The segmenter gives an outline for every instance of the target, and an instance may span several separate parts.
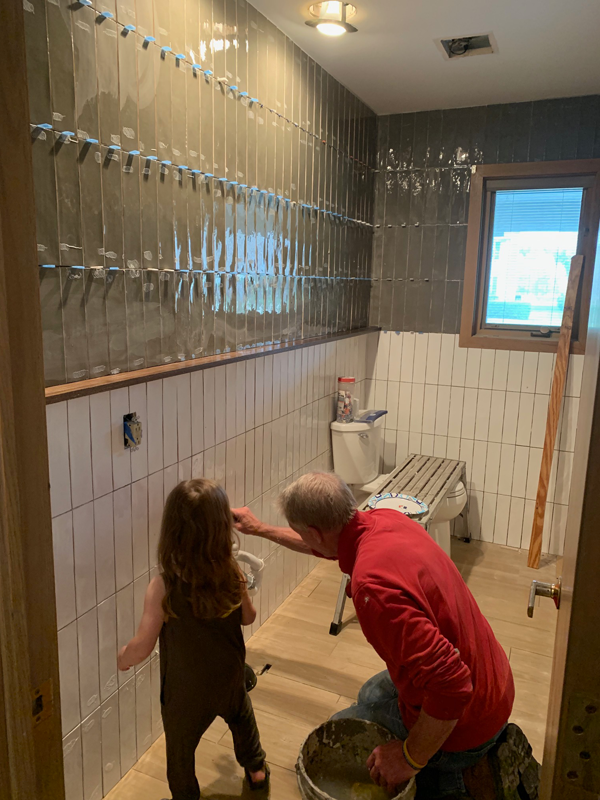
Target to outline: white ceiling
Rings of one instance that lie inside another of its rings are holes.
[[[250,0],[254,5],[331,74],[380,114],[513,102],[600,93],[600,3],[596,0],[354,0],[359,12],[352,20],[359,32],[336,38],[327,37],[306,26],[309,4],[293,0]],[[441,55],[433,40],[492,32],[498,45],[498,53],[447,61]]]

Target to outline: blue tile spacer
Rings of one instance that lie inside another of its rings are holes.
[[[245,189],[249,187],[245,184],[239,184],[239,185],[241,189]]]
[[[227,182],[227,179],[224,177],[218,177],[217,180],[221,182]]]
[[[112,144],[108,146],[109,151],[110,150],[121,150],[121,146],[120,145]]]
[[[178,53],[180,54],[176,54],[175,57],[178,60],[185,60],[185,54],[183,53]]]
[[[144,42],[148,42],[148,43],[157,41],[155,40],[157,39],[153,36],[149,35],[144,37]]]
[[[191,172],[194,175],[202,174],[201,170],[197,169],[192,169]]]
[[[211,76],[213,75],[213,71],[205,68],[204,73],[207,75]]]
[[[138,156],[140,155],[140,151],[138,150],[130,150],[132,151],[128,151],[127,155],[132,156]]]
[[[251,98],[250,102],[255,103],[259,103],[258,98]]]
[[[161,48],[162,53],[172,52],[172,48],[169,46],[164,46]]]
[[[229,87],[231,91],[234,91],[238,89],[239,88],[235,85],[233,85]]]
[[[172,163],[172,161],[170,160],[161,160],[161,164],[165,166],[173,164]]]
[[[92,4],[92,0],[79,0],[80,5],[87,6],[91,6]]]
[[[205,177],[208,178],[213,178],[214,176],[214,174],[210,173],[205,173]]]
[[[85,141],[86,144],[98,144],[99,142],[99,140],[95,138],[87,138]]]
[[[157,156],[153,155],[149,155],[145,157],[147,161],[157,161]]]
[[[62,131],[60,132],[59,133],[59,138],[75,137],[75,133],[71,131]]]
[[[51,130],[53,126],[49,123],[40,123],[35,125],[35,128],[42,130]]]
[[[201,65],[197,63],[193,63],[195,64],[192,64],[192,69],[196,69],[201,71],[202,69]]]
[[[131,32],[136,30],[136,26],[135,26],[131,24],[127,24],[129,25],[125,25],[123,29],[124,31]]]
[[[236,181],[226,181],[232,186],[238,185],[240,184]]]
[[[245,91],[240,92],[240,94],[241,97],[245,97],[249,96],[249,93]]]
[[[177,169],[178,168],[180,170],[186,170],[190,168],[186,165],[178,165]]]
[[[98,15],[106,19],[113,19],[114,17],[114,15],[109,11],[104,11],[102,12]]]

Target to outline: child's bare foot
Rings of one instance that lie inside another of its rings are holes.
[[[247,780],[252,791],[264,790],[268,790],[270,779],[270,771],[266,761],[260,769],[255,771],[245,770]]]
[[[250,775],[252,783],[259,783],[265,780],[266,776],[266,772],[264,769],[256,772],[250,772]]]

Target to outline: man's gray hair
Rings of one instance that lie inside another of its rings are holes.
[[[291,526],[301,530],[312,526],[322,532],[340,531],[352,518],[356,510],[356,501],[348,485],[335,474],[315,471],[303,475],[283,491],[279,497],[279,505]]]

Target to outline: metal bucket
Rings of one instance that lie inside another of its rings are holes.
[[[330,720],[317,727],[307,738],[301,748],[296,767],[298,784],[303,800],[359,800],[364,797],[377,799],[378,788],[372,783],[366,763],[371,753],[378,746],[394,740],[394,736],[384,728],[372,722],[356,719],[347,718],[338,720]],[[416,794],[416,785],[413,778],[402,791],[390,800],[413,800]],[[389,795],[381,789],[381,799],[389,800]]]

